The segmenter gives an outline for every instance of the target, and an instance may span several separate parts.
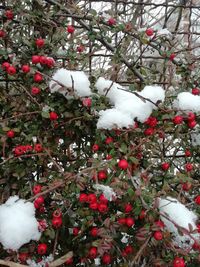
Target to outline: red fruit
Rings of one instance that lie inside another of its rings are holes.
[[[36,39],[35,43],[38,48],[42,48],[43,47],[45,43],[44,39],[40,38],[39,38],[37,39]]]
[[[182,188],[184,191],[188,191],[192,188],[192,184],[190,182],[186,182],[182,184]]]
[[[152,36],[154,34],[154,30],[152,28],[148,28],[148,30],[147,28],[145,32],[147,36]]]
[[[196,126],[197,122],[194,120],[192,121],[188,121],[188,127],[192,129]]]
[[[83,193],[80,193],[79,198],[79,200],[81,203],[88,202],[88,198],[87,194]]]
[[[0,38],[4,38],[6,36],[6,32],[4,30],[0,29]]]
[[[30,66],[28,65],[23,65],[21,68],[24,73],[26,73],[30,72]]]
[[[101,213],[106,213],[108,210],[108,206],[104,203],[99,203],[98,206],[98,211]]]
[[[187,117],[188,121],[194,121],[196,119],[196,115],[192,112],[189,112],[188,115],[188,119]]]
[[[88,195],[88,202],[90,203],[97,202],[97,198],[95,194],[91,193],[89,194]]]
[[[109,18],[108,23],[109,27],[110,26],[116,25],[116,19],[114,18]]]
[[[73,262],[73,257],[70,258],[65,261],[66,266],[67,265],[71,265]]]
[[[33,55],[32,58],[32,62],[33,64],[37,64],[40,63],[40,56],[38,55]]]
[[[75,30],[75,29],[72,25],[68,25],[67,28],[67,32],[71,34],[73,34]]]
[[[122,224],[126,224],[126,218],[118,218],[118,220],[117,220],[119,224],[124,225]]]
[[[103,180],[107,179],[107,172],[103,170],[102,170],[98,172],[98,178],[99,180]]]
[[[112,157],[109,153],[107,156],[106,154],[106,160],[108,160],[112,159]]]
[[[200,89],[198,88],[193,88],[192,90],[192,94],[195,95],[200,95]]]
[[[199,244],[196,242],[194,242],[192,246],[193,250],[200,250],[200,244]]]
[[[170,53],[169,60],[173,61],[176,56],[176,54],[172,53],[171,55]]]
[[[163,162],[161,166],[162,170],[167,171],[169,169],[170,165],[169,163],[165,162],[164,163]]]
[[[197,230],[199,234],[200,232],[200,224],[197,224]]]
[[[124,208],[124,212],[127,213],[131,212],[133,208],[131,204],[129,203],[127,204],[126,204]]]
[[[191,156],[191,152],[189,150],[185,150],[185,155],[186,157],[190,157]]]
[[[40,60],[39,61],[41,65],[46,65],[47,61],[47,57],[45,56],[40,56]]]
[[[111,263],[112,259],[111,260],[111,255],[107,253],[105,253],[102,257],[102,262],[103,264],[107,264],[107,265]]]
[[[40,197],[36,198],[34,202],[38,204],[40,207],[44,202],[44,197],[42,196],[38,196]]]
[[[187,163],[186,165],[185,163],[185,168],[187,172],[189,172],[193,170],[193,165],[191,163]]]
[[[52,222],[52,226],[57,229],[58,228],[60,228],[62,224],[62,217],[53,217]]]
[[[97,257],[97,248],[95,247],[91,247],[89,251],[89,256],[88,254],[89,258],[93,259]]]
[[[32,151],[33,149],[34,148],[30,145],[26,145],[25,147],[25,151],[28,152]]]
[[[155,225],[159,227],[160,228],[164,228],[165,224],[160,220],[156,221],[155,220]]]
[[[161,231],[156,231],[155,233],[154,231],[153,237],[158,241],[162,240],[163,239],[163,235]]]
[[[19,156],[24,154],[24,150],[23,146],[18,146],[14,148],[14,152],[15,156]]]
[[[9,66],[6,71],[8,71],[6,72],[10,75],[15,75],[16,73],[16,68],[13,66]]]
[[[15,132],[12,130],[10,130],[6,133],[7,137],[12,138],[15,136]]]
[[[144,122],[151,127],[155,127],[157,125],[157,121],[156,117],[151,116]]]
[[[77,50],[80,54],[81,53],[84,51],[85,47],[83,45],[79,45],[77,48]]]
[[[2,63],[2,69],[7,71],[7,70],[10,65],[10,63],[9,62],[6,62]]]
[[[113,138],[111,137],[107,137],[105,141],[106,145],[107,144],[113,143]]]
[[[79,234],[80,228],[76,227],[74,227],[73,230],[73,235],[76,236]]]
[[[37,251],[39,255],[43,255],[46,254],[47,250],[47,245],[44,243],[42,243],[38,245],[37,250]]]
[[[123,159],[118,162],[118,167],[123,170],[126,170],[128,168],[128,164],[127,160]]]
[[[41,90],[37,87],[32,87],[31,89],[31,93],[32,95],[36,95],[40,94]]]
[[[108,199],[103,195],[105,194],[101,194],[99,197],[99,200],[101,203],[108,204]]]
[[[85,98],[83,99],[82,100],[82,105],[85,107],[91,107],[92,102],[91,98]]]
[[[135,223],[134,219],[130,217],[127,217],[126,220],[126,224],[128,227],[132,227]]]
[[[18,254],[18,260],[22,263],[26,263],[27,259],[29,258],[29,254],[25,252],[22,252]]]
[[[43,150],[43,148],[41,144],[35,144],[34,149],[37,153],[44,151]]]
[[[139,219],[144,219],[146,215],[146,211],[144,210],[142,210],[139,216]]]
[[[98,228],[97,227],[93,227],[90,231],[90,235],[94,237],[96,237],[98,234]]]
[[[92,151],[95,152],[99,150],[99,145],[98,144],[94,144],[92,147]]]
[[[176,257],[173,262],[173,267],[185,267],[186,266],[185,263],[184,259],[179,257]]]
[[[62,216],[62,212],[60,208],[56,209],[53,213],[52,216],[56,218],[61,218]]]
[[[35,73],[33,78],[35,82],[39,83],[40,82],[44,79],[43,78],[42,74],[38,73]]]
[[[8,20],[12,20],[14,17],[13,11],[11,10],[6,10],[5,13],[5,15]]]
[[[200,205],[200,195],[198,195],[194,200],[197,205]]]
[[[46,63],[47,67],[52,68],[55,64],[55,62],[53,58],[48,57],[47,59],[46,57]]]
[[[145,135],[148,136],[155,134],[154,133],[154,128],[147,128],[144,132]]]
[[[124,249],[124,250],[126,254],[130,254],[133,253],[133,247],[131,245],[127,245]]]
[[[179,115],[175,116],[173,119],[173,123],[177,125],[182,123],[183,121],[183,117]]]
[[[49,113],[49,116],[51,117],[49,117],[51,121],[57,120],[58,118],[58,114],[57,113],[52,111],[52,112]]]
[[[98,203],[96,202],[92,202],[89,204],[89,208],[93,210],[97,210],[98,208]]]
[[[33,194],[35,195],[41,192],[42,186],[40,185],[35,185],[33,188]]]

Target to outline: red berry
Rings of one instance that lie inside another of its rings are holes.
[[[21,263],[26,263],[27,259],[29,258],[29,254],[25,252],[21,252],[18,254],[18,258]]]
[[[146,211],[144,210],[142,210],[139,216],[139,220],[140,218],[141,220],[145,218],[146,214]]]
[[[129,203],[127,203],[124,208],[124,212],[127,213],[131,212],[133,208],[131,204]]]
[[[41,192],[42,186],[40,185],[35,185],[33,188],[33,194],[35,195]]]
[[[15,136],[15,132],[12,130],[10,130],[6,133],[7,137],[12,138]]]
[[[47,67],[52,68],[55,64],[55,62],[53,58],[48,57],[47,59],[46,57],[46,63]]]
[[[91,203],[98,201],[97,200],[97,198],[95,194],[91,193],[89,194],[88,195],[88,202]]]
[[[185,163],[185,168],[187,172],[189,172],[193,170],[193,165],[191,163],[187,163],[186,165]]]
[[[32,87],[31,89],[31,93],[32,95],[36,95],[40,94],[41,90],[37,87]]]
[[[177,125],[182,123],[183,121],[183,117],[179,115],[175,116],[173,119],[173,123]]]
[[[107,264],[107,265],[111,263],[112,259],[110,254],[106,253],[102,256],[102,262],[103,264]]]
[[[62,212],[60,208],[56,209],[53,213],[52,216],[56,218],[61,218],[62,216]]]
[[[112,159],[112,157],[109,153],[107,156],[106,154],[106,160],[108,160]]]
[[[39,255],[43,255],[46,254],[47,250],[47,245],[44,243],[42,243],[38,245],[37,250],[37,251]]]
[[[19,156],[24,154],[24,150],[23,146],[18,146],[14,148],[14,152],[15,156]]]
[[[165,224],[160,220],[156,221],[155,220],[155,225],[159,227],[160,228],[164,228]]]
[[[62,224],[62,217],[53,217],[52,222],[52,226],[57,229],[58,228],[60,228]]]
[[[172,53],[171,55],[170,53],[169,60],[173,61],[176,56],[176,54]]]
[[[125,224],[126,224],[126,218],[118,218],[117,222],[122,225]]]
[[[169,169],[170,165],[169,163],[165,162],[163,164],[162,162],[161,168],[165,171],[167,171]]]
[[[43,148],[41,144],[35,144],[34,149],[37,153],[38,151],[38,153],[43,151]]]
[[[7,71],[7,70],[10,65],[10,63],[9,62],[6,62],[2,63],[2,69]]]
[[[93,227],[90,231],[90,235],[94,237],[96,237],[98,234],[98,228],[97,227]]]
[[[81,203],[88,202],[88,198],[87,194],[83,193],[80,193],[79,198],[79,200]]]
[[[200,195],[198,195],[194,200],[197,205],[200,205]]]
[[[6,36],[6,32],[4,30],[0,29],[0,38],[4,38]]]
[[[43,78],[42,74],[38,73],[35,73],[33,78],[35,82],[39,83],[40,82],[44,79]]]
[[[155,127],[157,124],[158,123],[156,117],[151,116],[144,122],[151,127]]]
[[[102,194],[99,196],[99,199],[100,203],[108,204],[108,199],[104,196],[106,195]]]
[[[30,72],[30,66],[28,65],[23,65],[21,68],[24,73],[26,73]]]
[[[95,152],[99,150],[99,145],[95,144],[92,146],[92,151],[94,151]]]
[[[124,250],[126,254],[130,254],[133,253],[133,247],[131,245],[127,245],[124,249]]]
[[[33,55],[32,58],[32,62],[33,64],[37,64],[40,63],[40,56],[38,55]]]
[[[98,172],[98,178],[99,180],[103,180],[107,179],[107,175],[106,171],[102,170]]]
[[[44,202],[44,197],[42,196],[38,196],[40,197],[36,198],[34,202],[38,204],[37,205],[41,206]]]
[[[73,34],[75,30],[75,29],[72,25],[68,25],[67,28],[67,32],[71,34]]]
[[[99,203],[98,206],[98,211],[101,213],[105,213],[108,211],[108,207],[107,204],[103,203]]]
[[[121,159],[118,163],[118,167],[123,170],[126,170],[128,168],[128,164],[127,160],[123,159]]]
[[[84,51],[85,47],[83,45],[79,45],[77,48],[77,50],[80,54],[81,53]]]
[[[200,232],[200,224],[197,224],[197,230],[199,234]]]
[[[113,138],[111,137],[107,137],[105,141],[106,145],[107,144],[113,143]]]
[[[73,230],[73,235],[76,236],[79,234],[80,228],[76,227],[74,227]]]
[[[89,256],[88,254],[89,258],[93,259],[96,258],[97,254],[97,248],[95,247],[91,247],[89,251]]]
[[[45,43],[44,39],[40,38],[39,38],[37,39],[36,39],[35,43],[38,48],[42,48],[43,47]]]
[[[192,121],[188,121],[188,127],[192,129],[196,126],[197,122],[194,120]]]
[[[192,94],[195,95],[200,95],[200,89],[198,88],[193,88],[192,90]]]
[[[185,262],[183,258],[177,257],[176,257],[173,262],[173,267],[185,267]]]
[[[190,182],[186,182],[182,184],[182,188],[184,191],[188,191],[192,188],[192,184]]]
[[[155,128],[147,128],[144,132],[144,133],[146,136],[150,136],[153,135],[155,130],[153,129]]]
[[[190,157],[191,156],[191,152],[189,150],[185,150],[185,155],[186,157]]]
[[[47,61],[47,57],[45,56],[40,56],[39,63],[42,65],[46,65]]]
[[[6,71],[8,71],[6,72],[10,75],[15,75],[16,73],[16,68],[13,66],[9,66]]]
[[[145,32],[147,36],[152,36],[154,34],[154,30],[152,28],[148,28],[148,30],[147,28]]]
[[[134,219],[130,217],[126,218],[126,224],[128,227],[132,227],[135,223]]]
[[[154,231],[153,237],[158,241],[162,240],[163,239],[163,235],[161,231],[156,231],[155,233]]]
[[[189,112],[188,115],[188,119],[187,117],[188,121],[194,121],[196,119],[196,115],[192,112]]]
[[[82,101],[82,105],[85,107],[91,107],[92,102],[91,98],[84,98]]]
[[[67,265],[69,265],[73,264],[73,257],[70,258],[65,261],[66,266]]]
[[[13,11],[11,10],[6,10],[5,13],[5,15],[8,20],[12,20],[14,17]]]
[[[49,117],[51,121],[57,120],[58,118],[58,114],[57,113],[52,111],[52,112],[49,113],[49,116],[51,117]]]
[[[108,25],[111,26],[116,25],[116,19],[114,18],[109,18],[108,21]]]
[[[89,204],[89,208],[93,210],[97,210],[98,208],[98,203],[96,202],[92,202]]]

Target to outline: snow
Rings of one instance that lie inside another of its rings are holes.
[[[58,92],[62,94],[68,99],[74,98],[74,94],[80,97],[83,97],[91,95],[90,84],[89,80],[85,73],[82,71],[72,71],[61,68],[62,69],[58,69],[52,77],[52,79],[49,84],[49,86],[51,93],[53,93]]]
[[[38,229],[38,223],[35,217],[35,209],[33,203],[25,202],[25,200],[21,199],[17,196],[13,196],[8,199],[6,203],[0,205],[0,241],[5,249],[10,249],[15,251],[19,249],[23,245],[33,240],[39,241],[41,234]]]
[[[194,241],[191,237],[186,234],[182,235],[179,234],[177,228],[173,223],[174,222],[181,227],[186,228],[189,232],[189,223],[193,230],[197,228],[196,226],[196,222],[198,218],[196,214],[188,209],[176,199],[171,197],[167,197],[166,199],[159,199],[159,211],[162,213],[167,215],[172,222],[168,220],[168,219],[161,215],[161,219],[164,223],[168,231],[172,233],[174,237],[174,240],[175,244],[182,248],[191,248],[194,242]],[[196,234],[191,234],[195,239],[199,240],[200,236],[198,233],[194,233]]]
[[[166,28],[162,29],[160,29],[158,30],[156,35],[159,36],[161,36],[172,37],[172,33]]]
[[[53,261],[53,256],[51,253],[50,255],[46,257],[42,257],[42,260],[41,261],[37,263],[33,260],[29,259],[27,260],[27,264],[31,267],[45,267],[49,265],[47,264]]]
[[[97,128],[102,128],[107,129],[127,127],[133,125],[134,119],[136,119],[141,122],[144,122],[152,113],[153,109],[157,109],[157,105],[158,101],[163,102],[165,98],[165,93],[162,87],[158,86],[145,86],[141,92],[132,92],[128,91],[120,85],[112,81],[100,77],[97,81],[95,85],[100,95],[105,95],[109,100],[112,105],[114,105],[114,108],[99,112],[100,117],[97,124]]]
[[[176,100],[174,104],[174,106],[182,110],[197,112],[199,112],[200,110],[200,96],[196,95],[191,94],[193,93],[187,92],[181,92],[183,93],[179,93]]]
[[[112,201],[114,196],[115,199],[116,195],[116,194],[111,187],[99,184],[95,184],[95,185],[92,186],[97,190],[101,190],[106,198],[110,201]]]

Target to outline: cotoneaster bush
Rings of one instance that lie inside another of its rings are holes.
[[[0,259],[32,266],[51,266],[52,261],[59,259],[55,266],[169,266],[177,267],[199,266],[199,240],[200,226],[198,219],[200,201],[199,184],[199,121],[200,101],[197,77],[190,72],[188,61],[176,60],[176,56],[171,50],[166,51],[168,40],[159,37],[153,28],[147,27],[141,31],[136,31],[131,23],[123,22],[112,16],[105,19],[93,11],[89,11],[89,18],[79,18],[82,11],[62,1],[12,1],[6,1],[1,10],[0,49],[0,79],[0,108],[1,112],[0,125],[0,193],[1,197],[0,216]],[[147,46],[152,42],[167,65],[175,68],[176,73],[183,81],[186,74],[190,76],[181,90],[177,83],[171,91],[155,86],[158,76],[153,68],[149,75],[141,68],[134,69],[125,58],[126,54],[122,47],[113,50],[112,38],[116,33],[125,34],[128,40],[134,36]],[[135,83],[128,88],[117,84],[111,73],[102,72],[97,68],[93,70],[93,74],[89,73],[91,51],[87,48],[92,44],[93,51],[106,50],[113,53],[112,64],[127,69],[126,75],[135,79]],[[33,227],[28,234],[23,231],[25,214],[30,214]],[[17,232],[21,229],[22,245],[16,248]],[[11,197],[16,195],[27,202]],[[75,20],[69,18],[76,13]],[[166,202],[167,210],[161,205]],[[17,201],[22,205],[17,208]]]

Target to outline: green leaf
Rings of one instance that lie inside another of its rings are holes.
[[[41,114],[43,118],[49,118],[49,113],[44,111],[42,111]]]

